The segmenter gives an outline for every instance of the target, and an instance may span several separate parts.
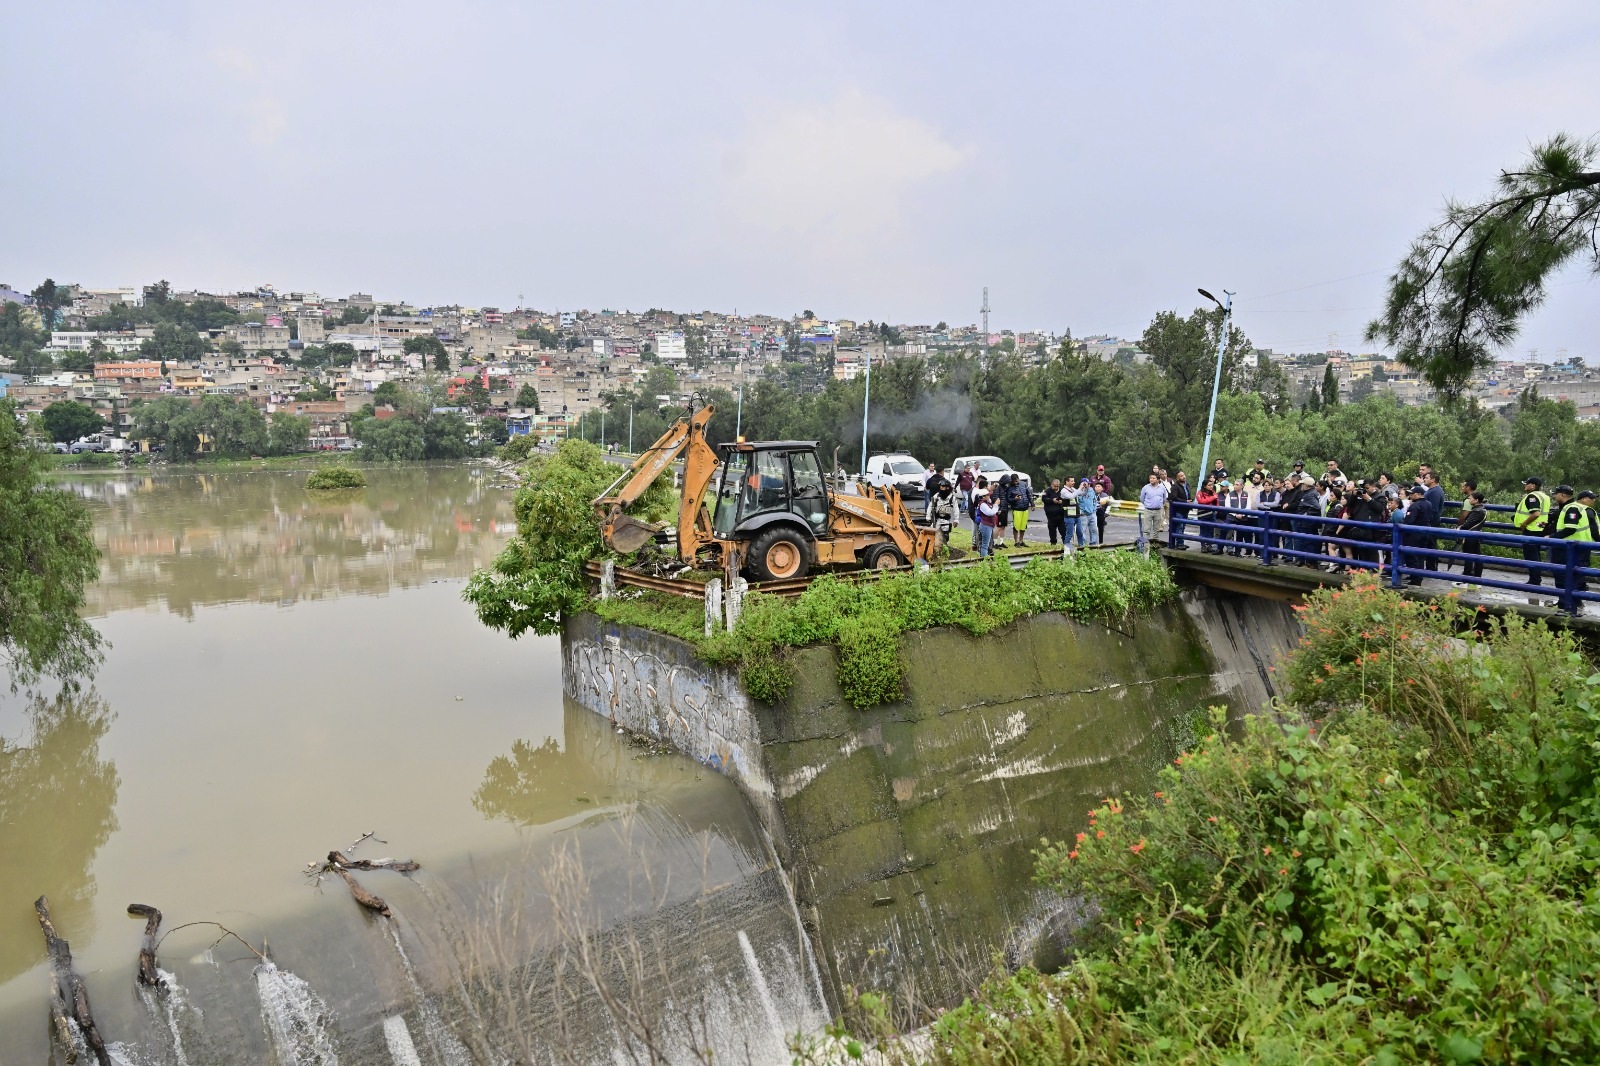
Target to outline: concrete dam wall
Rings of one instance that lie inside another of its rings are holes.
[[[1044,894],[1032,883],[1033,851],[1042,836],[1061,838],[1084,827],[1087,811],[1108,795],[1152,789],[1155,772],[1195,737],[1199,711],[1222,702],[1237,714],[1260,707],[1273,695],[1269,666],[1300,637],[1287,603],[1194,588],[1178,601],[1115,630],[1045,613],[979,637],[946,628],[907,634],[899,640],[907,684],[902,701],[860,712],[838,690],[834,649],[809,647],[796,653],[798,681],[783,703],[766,706],[747,697],[733,671],[708,666],[674,638],[581,615],[568,620],[563,631],[564,682],[568,696],[626,728],[664,740],[736,781],[774,842],[834,997],[844,985],[886,989],[932,1005],[955,1002],[987,972],[997,951],[1015,963],[1050,958],[1056,926],[1071,919],[1070,902]]]

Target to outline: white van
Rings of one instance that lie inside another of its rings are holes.
[[[998,457],[990,455],[960,457],[954,461],[949,475],[953,481],[964,469],[971,468],[975,480],[980,476],[986,478],[991,485],[1013,473],[1019,474],[1020,480],[1032,490],[1031,477],[1027,474],[1013,469],[1009,463]]]
[[[927,467],[911,455],[904,453],[890,453],[869,456],[862,481],[875,486],[894,486],[904,498],[921,498],[925,495],[924,475]]]

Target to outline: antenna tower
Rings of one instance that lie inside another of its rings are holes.
[[[981,327],[983,335],[983,344],[988,345],[988,338],[990,334],[989,323],[990,306],[989,301],[989,291],[986,285],[983,289],[983,301],[980,309],[981,317]]]

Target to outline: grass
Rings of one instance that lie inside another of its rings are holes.
[[[839,649],[838,681],[847,700],[859,709],[892,702],[902,697],[903,669],[897,653],[900,634],[942,626],[957,626],[977,636],[1031,614],[1056,611],[1083,622],[1117,623],[1137,612],[1149,610],[1176,593],[1164,564],[1129,551],[1079,553],[1068,559],[1040,556],[1018,571],[1002,560],[979,566],[892,574],[875,581],[851,582],[828,575],[817,578],[798,599],[784,599],[758,593],[749,594],[737,626],[704,637],[703,602],[651,591],[635,596],[590,601],[592,609],[604,619],[667,633],[690,642],[708,662],[737,667],[748,694],[768,704],[785,698],[796,678],[790,654],[800,647],[830,643]]]

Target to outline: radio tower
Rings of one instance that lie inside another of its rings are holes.
[[[990,333],[989,322],[990,307],[989,302],[989,291],[986,285],[983,289],[983,301],[980,309],[981,317],[981,324],[984,346],[987,347]]]

